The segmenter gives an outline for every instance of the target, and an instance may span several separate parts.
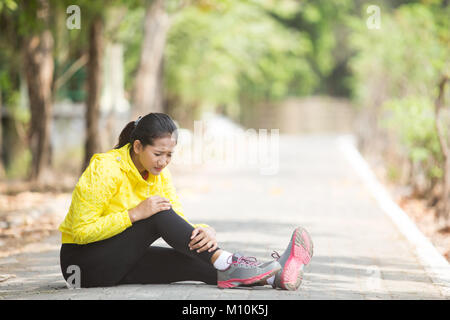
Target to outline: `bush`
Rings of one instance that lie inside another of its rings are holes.
[[[414,4],[403,5],[391,12],[381,8],[382,22],[381,29],[369,30],[362,20],[352,20],[350,24],[354,32],[351,38],[351,47],[357,52],[350,63],[354,74],[353,86],[354,98],[363,111],[374,115],[371,120],[375,123],[372,130],[389,133],[380,136],[396,136],[397,142],[383,141],[378,151],[381,154],[393,154],[385,151],[388,146],[400,144],[401,148],[394,150],[406,163],[411,165],[410,183],[415,184],[417,180],[424,178],[431,189],[443,175],[443,156],[441,151],[435,126],[434,103],[438,93],[438,83],[444,73],[449,71],[450,49],[448,45],[450,39],[448,17],[450,13],[449,7],[438,3],[434,5]],[[364,135],[371,138],[378,135],[370,133]],[[364,141],[370,146],[370,142]]]

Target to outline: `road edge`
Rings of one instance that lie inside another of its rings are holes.
[[[352,135],[342,135],[337,138],[337,144],[355,170],[371,193],[384,213],[388,215],[400,231],[415,248],[415,252],[433,283],[439,287],[441,292],[444,297],[450,296],[450,265],[446,259],[441,255],[428,238],[422,233],[411,219],[393,200],[387,190],[378,180],[367,162],[356,147],[356,138]]]

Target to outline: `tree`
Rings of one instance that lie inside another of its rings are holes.
[[[115,0],[96,2],[85,0],[82,9],[85,13],[85,20],[88,21],[88,52],[87,75],[87,89],[88,93],[86,101],[86,134],[84,162],[82,168],[83,171],[88,165],[93,154],[101,151],[99,124],[100,116],[100,101],[102,90],[102,80],[103,70],[102,61],[104,56],[105,44],[105,24],[104,19],[108,10],[114,7],[121,7],[125,11],[129,7],[135,7],[141,4],[141,0],[128,1],[120,0]]]
[[[281,6],[276,2],[270,1],[262,2],[261,6],[269,15],[278,21],[287,28],[301,32],[311,41],[311,49],[307,56],[308,63],[316,76],[320,79],[315,89],[315,93],[323,93],[331,95],[348,96],[350,93],[350,89],[346,80],[350,75],[348,63],[353,51],[348,48],[347,43],[348,28],[346,26],[346,21],[349,15],[358,15],[360,11],[361,1],[348,1],[307,0],[303,1],[291,1],[291,5],[287,6]]]
[[[445,74],[439,82],[439,89],[438,96],[435,102],[435,123],[438,136],[439,140],[440,147],[443,155],[443,176],[442,205],[438,208],[437,213],[438,218],[449,219],[450,204],[449,202],[450,192],[450,148],[449,144],[448,132],[442,126],[443,111],[445,100],[444,102],[445,92],[446,86],[449,80],[448,76]]]
[[[431,5],[419,4],[405,4],[384,13],[381,30],[370,30],[357,18],[351,23],[353,31],[350,44],[356,53],[351,61],[355,102],[361,106],[361,113],[367,115],[368,120],[361,128],[365,148],[363,152],[369,152],[385,163],[392,181],[410,187],[412,197],[426,200],[427,205],[436,209],[437,218],[448,209],[440,210],[447,206],[448,196],[448,155],[446,150],[448,143],[448,118],[444,120],[444,114],[449,108],[443,108],[445,83],[443,75],[448,75],[449,57],[449,20],[450,6],[444,1],[437,1]]]
[[[93,18],[89,27],[89,58],[87,66],[87,83],[88,93],[86,103],[86,127],[85,150],[84,162],[82,170],[84,170],[88,165],[93,154],[100,151],[99,127],[100,109],[100,101],[102,85],[102,60],[104,51],[103,30],[103,17],[97,13]]]
[[[0,88],[0,178],[1,180],[4,176],[5,172],[4,173],[3,158],[3,151],[2,132],[2,120],[3,116],[2,101],[2,93]]]
[[[279,100],[289,95],[302,95],[311,93],[317,85],[317,78],[309,65],[306,57],[311,53],[311,43],[304,33],[293,30],[289,30],[263,10],[255,1],[230,1],[224,4],[213,7],[191,6],[183,9],[173,21],[169,32],[165,55],[165,89],[170,111],[178,114],[177,118],[191,117],[195,111],[226,104],[226,111],[232,118],[244,121],[252,118],[254,107],[259,103]],[[199,115],[195,114],[194,119]]]
[[[50,3],[46,0],[35,0],[33,1],[20,2],[20,8],[25,12],[25,16],[35,23],[29,23],[28,28],[29,33],[25,38],[23,43],[24,65],[24,72],[26,77],[30,104],[31,118],[29,132],[29,145],[32,156],[32,160],[30,176],[31,181],[36,182],[41,182],[42,174],[47,168],[50,155],[49,151],[50,145],[50,126],[52,110],[52,86],[54,66],[53,61],[53,37],[49,27]],[[35,30],[33,25],[38,27]]]
[[[157,99],[162,95],[157,91],[162,89],[159,84],[167,33],[170,25],[169,16],[165,9],[164,0],[153,0],[147,5],[144,23],[144,36],[141,49],[140,60],[137,72],[133,96],[133,102],[134,104],[132,117],[136,119],[138,115],[148,114],[150,111],[157,112],[162,112],[162,106],[161,99]]]

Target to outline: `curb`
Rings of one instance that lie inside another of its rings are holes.
[[[427,237],[420,231],[416,225],[404,211],[393,201],[386,189],[378,180],[368,164],[356,147],[356,138],[352,135],[342,135],[337,138],[338,146],[356,171],[376,200],[379,206],[391,219],[400,231],[415,248],[415,252],[433,283],[439,287],[443,296],[450,296],[450,264],[437,250]]]

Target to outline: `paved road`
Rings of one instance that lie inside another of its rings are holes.
[[[18,276],[0,284],[0,298],[9,299],[264,299],[447,299],[438,285],[434,284],[414,252],[414,248],[402,235],[378,205],[338,146],[336,136],[325,136],[282,136],[280,142],[279,173],[271,176],[261,175],[258,168],[216,170],[212,168],[174,176],[186,214],[192,222],[204,222],[216,228],[221,246],[230,251],[237,250],[246,254],[255,256],[260,260],[268,260],[273,250],[283,252],[295,227],[300,224],[310,230],[314,243],[314,255],[311,264],[307,266],[303,283],[298,291],[290,292],[272,289],[270,286],[221,290],[198,282],[186,282],[167,285],[128,285],[111,288],[67,289],[59,271],[59,237],[48,238],[40,251],[15,256],[0,260],[0,273],[14,273]]]

